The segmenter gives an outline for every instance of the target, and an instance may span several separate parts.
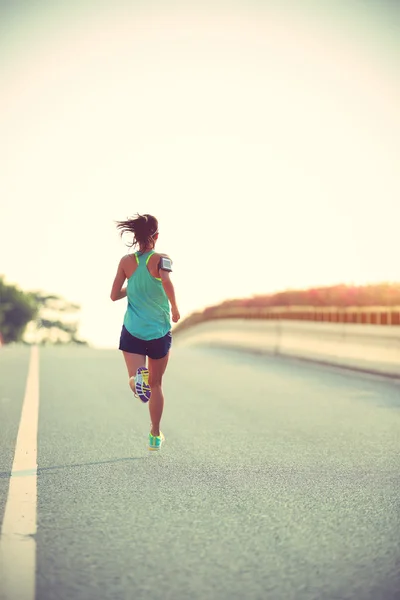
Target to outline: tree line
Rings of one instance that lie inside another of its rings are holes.
[[[381,283],[355,286],[345,284],[297,290],[288,290],[271,294],[257,295],[251,297],[227,300],[217,306],[241,307],[245,306],[254,307],[284,306],[343,307],[357,306],[361,307],[374,306],[400,306],[400,283]]]
[[[18,286],[6,283],[4,277],[0,276],[0,344],[8,344],[12,342],[24,342],[29,333],[30,339],[41,344],[53,343],[58,344],[64,343],[87,344],[78,337],[78,322],[69,319],[71,314],[77,314],[80,309],[79,305],[72,303],[57,295],[44,293],[40,291],[23,291]]]

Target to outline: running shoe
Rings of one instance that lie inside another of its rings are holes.
[[[152,451],[159,451],[161,448],[162,443],[165,441],[165,438],[161,431],[159,436],[153,436],[150,432],[149,435],[149,450]]]
[[[150,399],[151,395],[151,390],[149,384],[149,370],[145,367],[139,367],[137,371],[136,375],[134,379],[136,392],[137,395],[143,403],[147,403]]]
[[[136,398],[139,398],[138,394],[136,392],[135,380],[135,376],[133,376],[129,378],[129,384],[133,393]]]

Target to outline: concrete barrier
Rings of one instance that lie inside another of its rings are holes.
[[[400,327],[391,327],[375,325],[284,320],[217,319],[198,324],[176,333],[173,340],[178,345],[197,345],[223,347],[261,353],[289,356],[396,378],[400,378]]]

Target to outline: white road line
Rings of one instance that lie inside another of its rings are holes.
[[[35,538],[37,523],[37,439],[39,400],[39,358],[38,349],[35,345],[31,350],[29,370],[16,445],[7,501],[4,516],[0,540],[0,600],[35,600],[36,546]],[[19,475],[24,471],[24,476]]]

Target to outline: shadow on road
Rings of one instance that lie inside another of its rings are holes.
[[[91,462],[81,463],[76,463],[46,467],[38,468],[37,471],[37,476],[47,472],[57,470],[59,469],[72,468],[109,464],[127,461],[142,460],[146,458],[144,455],[140,457],[127,457],[108,460]],[[24,470],[20,471],[17,471],[12,474],[10,471],[4,472],[0,472],[0,478],[11,478],[11,474],[14,477],[25,477],[30,476],[34,474],[34,470]]]

